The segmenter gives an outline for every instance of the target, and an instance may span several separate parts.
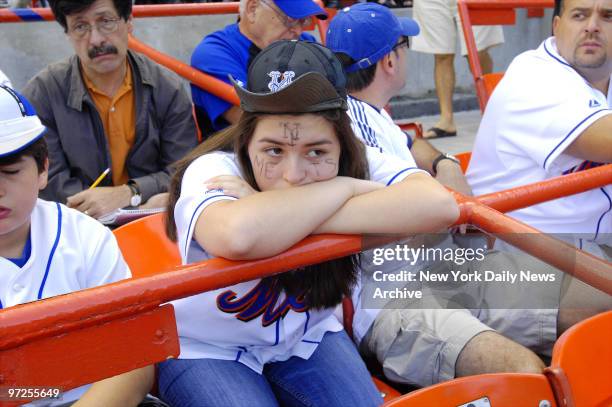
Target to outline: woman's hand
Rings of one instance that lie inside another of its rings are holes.
[[[230,175],[223,175],[214,177],[206,181],[207,190],[222,189],[226,195],[232,196],[240,199],[257,192],[246,181],[239,177]]]

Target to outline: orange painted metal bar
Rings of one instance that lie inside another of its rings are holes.
[[[489,96],[484,83],[482,67],[479,60],[475,39],[472,26],[475,25],[470,16],[470,10],[485,10],[502,12],[504,10],[508,10],[512,11],[516,8],[526,8],[530,9],[541,8],[550,8],[554,7],[554,0],[458,0],[457,6],[468,53],[468,60],[474,81],[481,111],[484,111]]]
[[[149,5],[134,5],[132,9],[133,16],[137,18],[150,17],[166,17],[215,14],[227,14],[238,13],[239,7],[239,2],[220,2],[218,3],[197,3],[175,4]],[[0,9],[0,23],[34,22],[47,21],[53,21],[54,17],[50,8],[25,8],[21,9]]]
[[[0,323],[3,333],[0,337],[0,349],[14,346],[37,337],[68,331],[76,325],[93,324],[153,307],[171,300],[290,270],[299,267],[355,253],[362,249],[362,239],[357,236],[328,235],[324,237],[309,237],[286,252],[274,257],[251,262],[236,262],[223,259],[214,259],[201,263],[183,267],[176,271],[88,290],[45,300],[41,302],[20,305],[0,312]],[[535,229],[509,218],[471,198],[456,194],[461,210],[461,215],[457,223],[472,223],[494,233],[511,233],[540,234],[537,246],[532,243],[525,245],[526,239],[518,242],[517,246],[551,264],[602,290],[612,293],[612,276],[610,264],[580,251],[572,246],[540,233]],[[558,178],[547,182],[567,188]],[[571,253],[571,260],[562,252]],[[573,265],[576,259],[578,268]]]
[[[612,263],[606,261],[576,248],[572,245],[555,238],[517,220],[509,217],[471,198],[459,196],[458,200],[461,204],[462,217],[467,217],[470,224],[477,226],[501,239],[526,252],[600,290],[612,295]]]
[[[596,188],[612,184],[612,164],[606,165],[579,172],[553,178],[548,180],[506,190],[478,196],[476,200],[481,203],[504,213],[534,205],[540,203],[583,192]]]
[[[127,280],[104,286],[8,308],[0,311],[0,350],[17,346],[37,338],[49,336],[114,319],[176,299],[287,271],[310,264],[317,263],[359,252],[362,248],[362,240],[360,236],[323,235],[318,237],[308,237],[280,255],[255,261],[231,261],[218,258],[195,264],[182,267],[178,270],[153,276]]]
[[[202,89],[228,101],[236,105],[240,104],[239,98],[232,86],[216,78],[197,70],[177,59],[167,55],[143,43],[130,35],[128,42],[129,48],[137,52],[144,54],[156,62],[166,67]]]

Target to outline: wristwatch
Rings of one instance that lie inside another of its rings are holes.
[[[449,154],[446,153],[442,153],[434,159],[432,163],[432,167],[433,175],[436,176],[437,174],[437,167],[440,161],[447,159],[452,161],[459,165],[460,165],[460,161],[455,157]]]
[[[135,207],[139,206],[141,204],[142,200],[142,196],[139,189],[138,184],[133,180],[128,180],[127,185],[130,189],[132,193],[132,195],[130,199],[130,206]]]

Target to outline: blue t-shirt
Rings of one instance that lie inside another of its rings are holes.
[[[248,68],[254,57],[259,53],[260,49],[239,31],[238,23],[228,26],[205,37],[194,50],[191,59],[191,66],[208,74],[230,85],[229,75],[246,85]],[[222,116],[233,104],[199,88],[192,84],[191,88],[193,102],[195,106],[199,124],[204,137],[209,136],[212,132],[220,130],[230,125]],[[312,35],[304,33],[300,36],[300,40],[316,41]]]

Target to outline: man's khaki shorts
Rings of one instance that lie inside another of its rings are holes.
[[[563,280],[563,273],[534,258],[526,258],[522,255],[491,252],[479,266],[494,270],[528,267],[557,273],[558,278],[544,289],[531,284],[518,285],[508,294],[506,285],[484,285],[440,286],[432,288],[443,294],[435,299],[436,309],[423,308],[423,303],[416,305],[414,300],[394,300],[387,304],[377,317],[360,344],[360,351],[367,356],[375,356],[382,366],[385,376],[394,381],[421,386],[426,386],[454,378],[457,359],[461,351],[470,340],[481,332],[493,330],[539,354],[550,354],[557,334],[557,318]],[[473,298],[478,304],[503,304],[507,309],[482,308],[468,309],[454,306],[452,297],[456,294]],[[527,299],[539,298],[551,308],[539,308],[521,309]],[[437,273],[446,266],[442,263],[437,268]],[[427,307],[434,303],[426,302]],[[443,295],[445,290],[449,295]],[[503,297],[503,302],[498,302]]]
[[[416,51],[435,54],[456,54],[457,37],[459,37],[461,51],[461,55],[468,55],[458,13],[456,0],[414,0],[413,16],[420,26],[421,31],[419,35],[415,37],[411,48]],[[502,26],[473,26],[474,34],[478,51],[484,50],[504,42]]]

